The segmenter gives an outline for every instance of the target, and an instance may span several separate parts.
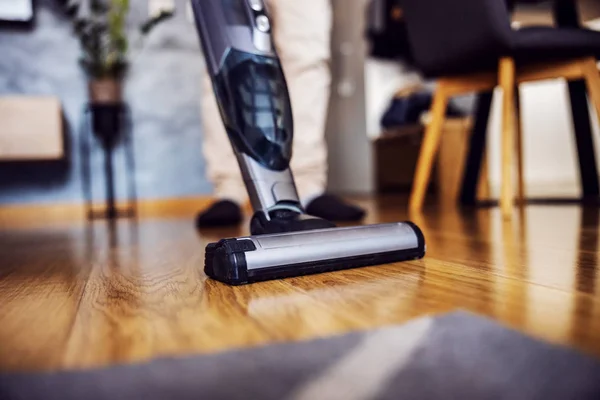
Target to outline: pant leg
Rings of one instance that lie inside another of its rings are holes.
[[[327,151],[325,139],[325,128],[331,82],[330,62],[331,58],[330,44],[332,24],[332,12],[330,0],[270,0],[268,4],[273,26],[274,41],[285,73],[290,95],[294,120],[294,137],[292,167],[299,193],[303,200],[317,196],[325,191],[327,178]]]
[[[247,194],[237,162],[223,124],[213,90],[210,77],[207,71],[203,69],[202,83],[201,116],[203,128],[203,152],[207,168],[207,175],[214,187],[215,196],[221,199],[230,199],[241,204],[247,201]]]

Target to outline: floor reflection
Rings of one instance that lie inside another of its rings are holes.
[[[47,227],[43,229],[0,230],[0,369],[29,369],[40,365],[42,359],[46,366],[57,366],[61,364],[61,351],[70,331],[89,269],[81,263],[79,248],[80,242],[78,229]]]
[[[277,341],[305,339],[402,323],[411,318],[461,309],[480,314],[533,335],[559,343],[571,344],[600,356],[600,310],[598,261],[600,210],[570,206],[530,206],[518,211],[512,221],[503,220],[497,208],[439,213],[433,208],[409,217],[423,229],[427,244],[426,259],[234,287],[207,279],[203,272],[204,246],[221,238],[247,235],[246,228],[195,231],[192,220],[180,216],[82,224],[22,229],[12,232],[0,230],[0,343],[0,367],[64,366],[77,367],[136,361],[161,355],[216,351]],[[382,199],[371,222],[387,222],[409,219],[393,199]]]

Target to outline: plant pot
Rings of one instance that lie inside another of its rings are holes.
[[[89,99],[92,104],[118,104],[122,102],[122,81],[114,78],[102,78],[100,79],[95,79],[88,82]]]
[[[104,104],[100,103],[92,103],[89,107],[91,114],[92,126],[94,135],[98,138],[106,149],[111,149],[117,145],[120,139],[123,128],[123,122],[122,117],[125,105],[122,103],[108,103]]]

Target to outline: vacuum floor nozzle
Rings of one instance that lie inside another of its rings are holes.
[[[205,256],[205,273],[211,278],[232,285],[240,285],[260,281],[346,269],[384,264],[422,258],[425,253],[425,244],[423,234],[417,226],[409,222],[394,223],[343,228],[334,228],[278,234],[263,235],[226,239],[207,245]]]

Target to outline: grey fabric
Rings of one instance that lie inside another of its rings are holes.
[[[426,341],[415,354],[410,367],[400,372],[382,399],[398,399],[397,393],[409,393],[402,399],[515,399],[600,399],[600,365],[597,360],[583,356],[572,350],[543,343],[513,331],[498,327],[495,323],[460,313],[439,318]]]
[[[438,0],[402,0],[409,41],[417,66],[426,77],[446,76],[496,70],[499,58],[503,56],[513,56],[520,65],[582,57],[600,57],[600,33],[589,29],[542,27],[530,27],[519,30],[512,30],[510,23],[510,16],[505,0],[462,0],[458,1]]]
[[[433,77],[495,68],[499,57],[509,53],[512,45],[512,30],[510,24],[510,15],[504,0],[462,0],[458,1],[440,0],[401,0],[410,45],[417,66],[426,76]]]
[[[135,399],[152,400],[175,399],[179,400],[216,399],[282,399],[298,383],[306,380],[317,371],[332,363],[360,341],[361,334],[351,334],[335,340],[319,340],[309,343],[278,344],[263,348],[196,357],[159,359],[143,365],[120,366],[87,372],[67,372],[32,375],[0,375],[0,400],[43,400],[131,400]]]
[[[121,366],[92,371],[43,374],[0,374],[0,399],[171,399],[299,399],[312,398],[335,399],[432,399],[445,398],[468,399],[600,399],[600,362],[569,349],[547,344],[506,329],[488,320],[467,313],[455,313],[431,319],[425,318],[397,327],[307,342],[272,345],[263,348],[179,359],[160,359],[141,365]],[[360,390],[363,386],[378,385],[368,390]]]
[[[521,63],[526,62],[541,62],[551,60],[557,60],[581,57],[586,57],[593,56],[600,59],[600,32],[588,29],[543,27],[527,27],[514,32],[513,39],[513,53],[517,61]]]

